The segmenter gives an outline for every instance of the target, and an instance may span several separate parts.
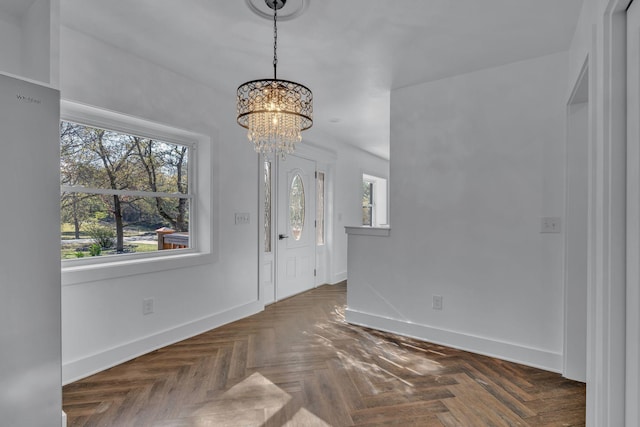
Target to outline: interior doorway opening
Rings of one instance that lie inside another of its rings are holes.
[[[587,357],[587,316],[588,274],[588,225],[589,157],[589,105],[588,101],[589,75],[587,59],[579,76],[567,106],[567,129],[565,182],[566,186],[565,207],[565,279],[565,315],[563,376],[586,383]]]

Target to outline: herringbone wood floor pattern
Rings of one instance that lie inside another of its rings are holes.
[[[462,351],[349,325],[343,320],[347,285],[343,285],[325,286],[269,306],[261,313],[161,349],[64,387],[64,409],[68,415],[69,426],[198,426],[386,426],[570,426],[585,425],[585,385],[564,379],[556,374]]]

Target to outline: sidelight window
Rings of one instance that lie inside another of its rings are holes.
[[[324,213],[325,207],[325,172],[317,172],[316,187],[316,245],[325,245],[325,217]]]

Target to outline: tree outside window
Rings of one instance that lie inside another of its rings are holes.
[[[190,206],[193,198],[189,190],[189,170],[191,150],[189,146],[83,125],[62,120],[61,127],[61,217],[62,258],[79,258],[84,256],[146,252],[160,249],[156,230],[161,229],[168,234],[184,235],[183,241],[188,243]],[[187,243],[177,246],[189,247]]]
[[[364,225],[371,226],[373,223],[373,206],[374,208],[373,199],[374,193],[373,189],[374,183],[363,179],[363,187],[362,206],[363,210],[362,223]]]

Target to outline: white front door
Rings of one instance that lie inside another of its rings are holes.
[[[275,241],[277,245],[277,270],[276,299],[280,300],[315,287],[315,187],[315,162],[295,156],[290,155],[284,161],[279,159],[278,170],[278,215]]]

